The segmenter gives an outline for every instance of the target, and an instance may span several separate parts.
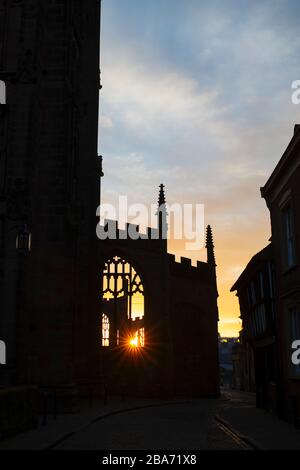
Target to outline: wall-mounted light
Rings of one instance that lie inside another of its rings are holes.
[[[32,239],[31,233],[28,228],[27,224],[24,224],[18,233],[17,237],[16,238],[16,250],[21,254],[26,254],[30,253],[31,249],[31,237]]]

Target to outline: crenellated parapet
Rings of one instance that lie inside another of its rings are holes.
[[[190,277],[188,276],[195,277],[200,277],[201,279],[208,278],[209,272],[209,268],[207,262],[197,261],[197,265],[193,265],[191,259],[185,257],[181,257],[179,261],[177,261],[175,255],[171,254],[168,254],[170,273],[176,276]]]
[[[136,317],[131,319],[131,323],[132,329],[139,329],[144,327],[144,319],[140,317]]]

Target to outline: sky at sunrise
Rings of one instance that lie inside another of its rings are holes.
[[[269,214],[259,188],[264,185],[292,136],[294,124],[300,121],[300,107],[291,103],[291,83],[300,78],[299,1],[250,0],[102,0],[101,62],[102,80],[99,144],[99,151],[104,157],[103,202],[117,203],[118,195],[128,195],[129,202],[151,204],[157,201],[159,183],[165,183],[168,203],[197,203],[205,205],[205,223],[213,226],[218,276],[220,326],[221,335],[237,335],[240,328],[238,301],[230,288],[252,256],[266,245],[270,236]],[[198,251],[187,251],[182,241],[169,241],[169,251],[179,256],[205,260],[206,252],[204,247]]]

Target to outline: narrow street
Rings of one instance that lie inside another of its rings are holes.
[[[231,390],[224,393],[220,399],[204,399],[192,400],[188,403],[165,405],[121,413],[97,420],[87,426],[70,438],[62,442],[56,449],[119,450],[252,450],[300,450],[300,430],[296,428],[290,423],[280,420],[274,415],[264,410],[255,408],[255,394]]]
[[[124,401],[119,398],[109,398],[107,405],[101,401],[95,402],[93,407],[83,407],[79,413],[58,415],[55,419],[49,415],[46,426],[41,421],[38,428],[1,441],[0,450],[69,450],[130,451],[144,450],[148,451],[169,450],[177,451],[188,450],[300,450],[300,431],[291,424],[280,420],[269,412],[256,408],[254,395],[249,393],[225,390],[220,399],[193,399],[189,402],[184,401],[170,402],[130,399]]]
[[[55,448],[57,449],[78,450],[82,449],[87,450],[156,450],[160,449],[173,450],[187,449],[192,450],[236,450],[245,448],[245,444],[240,442],[215,420],[215,414],[222,404],[219,400],[197,400],[190,403],[161,406],[122,413],[98,421],[88,426]]]

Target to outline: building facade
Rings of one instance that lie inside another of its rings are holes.
[[[83,350],[85,359],[84,370],[93,369],[97,361],[95,304],[97,293],[95,251],[96,209],[99,203],[99,164],[97,155],[98,123],[100,17],[100,2],[96,0],[52,0],[47,2],[36,0],[0,0],[0,79],[5,90],[6,104],[0,104],[0,244],[0,336],[7,344],[7,366],[0,369],[2,384],[38,383],[45,386],[64,385],[71,386],[81,373]],[[75,332],[79,323],[81,328],[80,344],[76,344]]]
[[[157,218],[157,228],[148,228],[145,234],[139,233],[139,227],[129,224],[122,231],[116,222],[109,220],[102,230],[111,235],[99,242],[98,250],[99,264],[102,268],[102,333],[101,352],[102,376],[110,392],[117,394],[123,393],[164,396],[215,396],[219,395],[218,346],[218,319],[216,267],[211,227],[207,228],[207,262],[199,262],[193,267],[190,260],[182,257],[179,263],[167,250],[167,213],[163,188],[161,185]]]
[[[253,349],[257,400],[258,405],[275,412],[281,417],[299,426],[300,422],[300,365],[292,362],[293,343],[300,340],[300,268],[299,264],[300,248],[300,126],[296,124],[293,136],[286,150],[261,192],[270,211],[272,236],[270,245],[254,256],[232,289],[239,297],[241,314],[243,325],[243,341],[246,347],[242,348],[242,354],[249,345]]]
[[[300,220],[300,125],[295,125],[294,134],[285,152],[265,185],[261,190],[262,195],[270,211],[275,272],[275,279],[277,295],[277,331],[279,358],[278,366],[280,379],[280,405],[279,414],[298,425],[300,424],[300,365],[293,364],[291,358],[293,350],[292,345],[293,341],[300,340]]]
[[[252,258],[232,288],[232,292],[236,291],[239,301],[242,323],[242,329],[239,346],[235,352],[235,359],[239,377],[237,387],[243,390],[252,392],[256,391],[257,406],[269,410],[277,410],[277,390],[278,384],[277,369],[276,312],[276,296],[274,282],[274,272],[273,251],[271,243]]]
[[[0,79],[4,92],[0,109],[0,337],[7,344],[7,366],[0,368],[0,382],[2,386],[33,384],[45,389],[58,389],[62,395],[75,394],[81,387],[104,384],[113,392],[164,394],[218,395],[218,379],[217,323],[218,319],[216,269],[211,229],[207,233],[207,263],[199,262],[197,267],[192,266],[190,260],[184,259],[179,264],[167,251],[165,201],[161,187],[156,235],[154,239],[146,240],[141,237],[98,240],[96,236],[96,210],[99,204],[100,178],[103,174],[101,160],[97,154],[98,127],[100,15],[100,0],[52,0],[47,2],[38,0],[0,0]]]

